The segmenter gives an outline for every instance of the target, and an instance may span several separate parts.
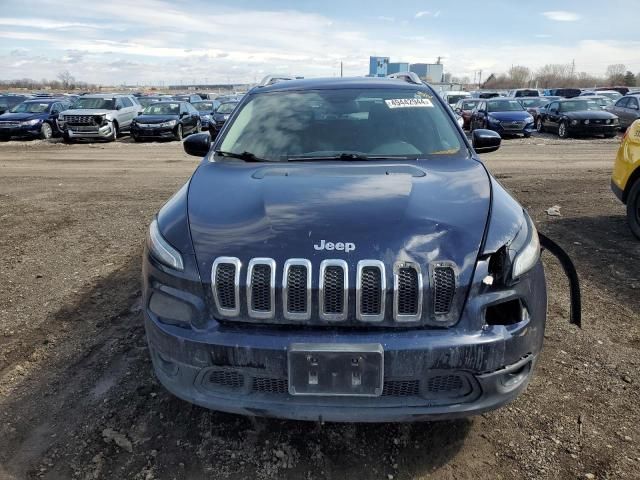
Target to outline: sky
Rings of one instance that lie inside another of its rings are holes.
[[[392,61],[435,63],[440,56],[446,73],[473,78],[480,69],[484,75],[506,71],[513,65],[526,65],[534,70],[545,64],[575,62],[576,70],[603,76],[608,64],[622,63],[635,73],[640,73],[639,0],[496,1],[370,0],[232,0],[216,1],[194,0],[19,0],[0,0],[0,79],[33,78],[55,79],[60,72],[67,70],[78,80],[109,85],[134,84],[242,83],[259,81],[265,74],[286,73],[314,77],[339,75],[341,61],[345,76],[367,74],[369,55],[389,56]]]

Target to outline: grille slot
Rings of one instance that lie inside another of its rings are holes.
[[[210,383],[219,386],[235,389],[241,388],[244,384],[244,376],[236,371],[228,370],[213,370],[210,374],[208,379]]]
[[[332,321],[341,321],[347,319],[348,305],[348,267],[345,261],[341,260],[325,260],[321,263],[320,270],[320,317],[325,320]]]
[[[267,258],[254,258],[249,263],[247,277],[247,303],[249,316],[256,318],[270,318],[274,316],[275,309],[274,305],[275,301],[275,260]]]
[[[288,381],[284,379],[265,377],[254,377],[252,384],[252,390],[256,392],[276,394],[284,394],[288,393]]]
[[[356,315],[358,320],[363,321],[384,321],[386,288],[384,264],[379,261],[365,260],[358,263],[356,293]]]
[[[283,277],[283,298],[284,314],[285,318],[293,320],[309,320],[311,317],[311,289],[312,269],[311,264],[308,260],[302,259],[290,259],[285,262]]]
[[[422,309],[422,278],[419,266],[415,264],[401,264],[396,267],[394,274],[394,319],[399,322],[408,321],[415,321],[421,319]]]
[[[385,381],[384,384],[382,396],[400,397],[419,396],[419,380],[404,380],[402,381]]]
[[[220,257],[213,262],[211,278],[213,296],[219,313],[224,316],[237,316],[239,312],[239,287],[240,261],[234,257]]]
[[[433,271],[433,302],[434,314],[439,315],[445,315],[450,312],[455,292],[456,287],[455,272],[452,266],[436,266]]]

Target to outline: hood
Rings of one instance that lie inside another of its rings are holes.
[[[350,163],[338,162],[276,164],[233,162],[203,162],[191,179],[188,197],[188,212],[191,235],[201,277],[208,285],[213,261],[218,256],[238,257],[246,265],[251,258],[266,257],[275,259],[280,279],[284,261],[291,258],[310,259],[315,283],[320,262],[325,259],[342,259],[347,261],[354,289],[357,261],[366,259],[383,261],[389,276],[396,261],[419,262],[424,275],[430,262],[445,260],[454,262],[459,272],[459,285],[465,289],[461,297],[464,302],[483,236],[490,206],[490,181],[484,167],[474,159],[448,159],[413,162],[409,164],[371,162]],[[352,252],[319,250],[315,246],[323,242],[350,243],[355,246]]]
[[[141,123],[160,123],[179,119],[179,115],[171,115],[167,114],[165,115],[139,115],[135,117],[136,122]]]
[[[30,113],[26,112],[18,113],[14,113],[6,112],[0,116],[0,121],[25,121],[35,119],[41,119],[48,118],[49,114],[47,113]]]
[[[527,111],[508,111],[506,112],[489,112],[489,115],[501,121],[523,121],[532,115]]]
[[[69,109],[71,110],[66,110],[61,113],[61,115],[104,115],[109,114],[113,112],[113,110],[101,109]]]
[[[228,114],[214,113],[213,116],[214,119],[219,122],[220,121],[225,121],[229,118],[231,114],[230,113]]]
[[[604,120],[613,119],[617,116],[613,114],[604,110],[583,110],[585,111],[563,112],[565,116],[571,119],[583,120],[584,119]]]

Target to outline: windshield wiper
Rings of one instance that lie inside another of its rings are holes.
[[[246,151],[240,153],[224,151],[220,150],[216,150],[214,154],[230,158],[235,158],[243,160],[247,162],[272,162],[275,160],[270,160],[261,158],[250,152]]]
[[[305,161],[326,160],[349,161],[383,160],[391,159],[396,160],[406,160],[413,159],[413,157],[404,156],[376,155],[373,156],[355,152],[344,152],[333,155],[320,155],[314,156],[314,155],[291,157],[287,157],[287,161]]]

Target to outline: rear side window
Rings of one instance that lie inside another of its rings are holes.
[[[317,158],[348,153],[388,158],[408,156],[418,158],[428,155],[458,153],[463,145],[450,117],[434,94],[426,90],[402,89],[355,89],[321,90],[298,92],[277,92],[255,95],[243,106],[225,135],[220,150],[238,153],[247,151],[267,160],[284,161],[291,157]]]
[[[638,109],[638,102],[636,98],[631,97],[631,98],[628,99],[628,102],[627,107],[629,108],[633,108]]]
[[[620,100],[616,102],[616,106],[619,107],[623,107],[623,108],[627,107],[627,106],[629,99],[630,98],[621,98]]]
[[[127,97],[120,97],[120,99],[119,99],[122,103],[123,107],[132,107],[133,105],[132,101]]]

